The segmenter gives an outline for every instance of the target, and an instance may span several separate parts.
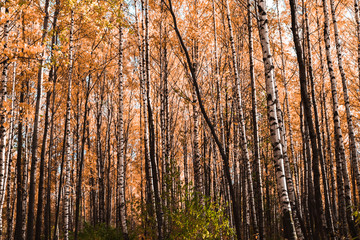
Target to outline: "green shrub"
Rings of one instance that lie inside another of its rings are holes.
[[[190,198],[185,198],[184,202],[185,204],[185,208],[177,210],[170,214],[171,218],[171,230],[169,235],[169,239],[221,239],[219,238],[225,239],[229,238],[234,235],[234,230],[230,226],[230,224],[224,209],[219,206],[219,205],[209,201],[210,200],[204,200],[204,204],[199,204],[199,201],[196,197],[190,196]]]
[[[79,233],[78,238],[80,240],[119,240],[123,239],[122,236],[122,232],[119,230],[112,227],[110,227],[105,224],[99,224],[95,226],[93,226],[85,222],[85,226],[83,230]]]

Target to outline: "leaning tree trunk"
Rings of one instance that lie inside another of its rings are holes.
[[[324,237],[323,224],[323,220],[322,222],[323,215],[322,196],[320,186],[319,156],[319,150],[312,118],[311,105],[307,90],[307,80],[305,63],[303,55],[303,51],[300,40],[298,30],[297,16],[296,5],[297,7],[296,0],[290,0],[291,13],[292,27],[293,38],[296,50],[297,59],[299,67],[299,71],[301,91],[301,98],[303,102],[305,119],[309,129],[309,135],[311,143],[312,157],[312,167],[314,183],[313,182],[314,190],[315,204],[314,209],[316,213],[315,224],[315,236],[319,235]]]
[[[273,152],[275,163],[278,193],[279,193],[284,225],[284,234],[287,239],[297,239],[294,223],[292,217],[292,213],[286,182],[284,166],[283,151],[281,141],[280,127],[277,115],[277,109],[276,102],[278,101],[276,97],[275,84],[273,60],[270,49],[269,34],[268,23],[266,9],[266,0],[258,0],[257,5],[259,16],[259,32],[264,62],[266,85],[268,116],[271,136],[270,138],[273,148]]]
[[[168,9],[172,17],[174,28],[176,34],[182,49],[185,55],[186,62],[191,76],[192,83],[194,87],[199,106],[203,117],[206,123],[209,128],[215,142],[219,150],[221,157],[223,161],[223,167],[226,179],[228,184],[231,200],[231,204],[233,212],[235,222],[235,226],[237,237],[237,239],[241,239],[240,219],[238,215],[238,209],[235,193],[233,187],[230,171],[229,164],[229,159],[224,148],[217,135],[213,124],[208,116],[203,104],[201,95],[199,87],[197,80],[196,73],[188,51],[177,25],[177,21],[172,5],[172,1],[168,0],[169,5]]]

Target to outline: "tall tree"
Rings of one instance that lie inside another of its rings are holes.
[[[330,32],[329,14],[328,9],[327,0],[323,0],[323,10],[325,19],[324,26],[324,34],[327,63],[330,77],[331,87],[333,106],[333,116],[335,136],[335,148],[337,163],[337,178],[338,184],[337,184],[339,195],[339,207],[342,212],[345,208],[341,203],[345,202],[346,206],[346,217],[352,236],[356,236],[357,232],[353,221],[351,197],[351,190],[346,161],[344,142],[342,134],[341,123],[339,113],[339,106],[336,80],[331,53]],[[342,181],[344,189],[345,197],[342,193]],[[340,199],[343,197],[346,199]]]
[[[311,143],[312,153],[312,167],[314,182],[315,200],[316,206],[315,210],[318,216],[315,220],[316,226],[316,230],[315,234],[319,237],[319,235],[324,236],[322,221],[323,210],[322,201],[322,196],[320,188],[320,182],[319,159],[319,151],[318,144],[315,133],[312,116],[310,99],[308,93],[307,87],[307,83],[306,68],[303,56],[303,51],[300,40],[298,31],[297,14],[296,7],[297,5],[295,0],[290,0],[291,16],[293,38],[295,46],[298,64],[299,66],[299,72],[301,91],[301,98],[304,105],[304,113],[309,130],[309,135]]]
[[[73,66],[74,42],[73,44],[74,38],[74,11],[71,7],[70,13],[71,17],[70,22],[69,48],[69,56],[68,79],[68,89],[66,105],[66,117],[65,121],[66,129],[66,133],[64,137],[65,151],[64,155],[66,155],[65,176],[64,204],[65,220],[64,222],[65,240],[69,240],[69,232],[71,231],[70,226],[70,217],[71,219],[70,212],[70,194],[71,182],[70,178],[71,158],[72,158],[71,153],[71,147],[69,139],[70,135],[71,105],[71,99]]]
[[[305,10],[306,37],[307,48],[308,66],[308,73],[310,81],[311,89],[312,103],[314,111],[315,123],[316,136],[317,136],[318,149],[320,164],[322,172],[323,188],[324,192],[325,206],[325,210],[326,222],[329,236],[334,237],[334,230],[332,214],[330,206],[329,198],[328,193],[328,188],[327,173],[325,167],[325,162],[323,152],[323,147],[321,138],[319,118],[318,114],[317,101],[315,95],[315,86],[313,69],[312,56],[311,48],[309,22],[308,15],[308,11]]]
[[[34,237],[34,224],[36,222],[29,219],[34,219],[35,215],[34,213],[35,201],[35,177],[37,165],[38,137],[40,108],[42,95],[43,70],[43,64],[46,57],[45,53],[45,47],[41,55],[39,63],[38,77],[37,88],[36,100],[32,139],[31,152],[31,162],[29,190],[28,211],[27,219],[28,217],[27,225],[26,240],[32,240]],[[48,30],[49,14],[49,0],[46,0],[44,9],[45,15],[43,23],[43,33],[41,39],[41,46],[43,47],[45,43],[45,39],[47,35]],[[39,173],[43,176],[43,172]],[[43,197],[39,195],[39,199]],[[43,161],[42,162],[42,166],[44,166]]]
[[[264,214],[263,197],[262,170],[260,158],[260,153],[259,138],[258,127],[257,96],[254,68],[253,38],[252,21],[251,2],[248,0],[248,23],[249,45],[249,55],[250,71],[252,103],[253,138],[254,144],[254,160],[256,168],[255,173],[256,191],[256,204],[258,220],[259,228],[259,235],[260,239],[264,239]]]
[[[232,54],[233,72],[234,73],[236,90],[237,104],[239,115],[240,130],[241,140],[241,149],[243,150],[243,154],[245,162],[246,176],[248,183],[249,188],[248,190],[250,205],[251,210],[254,223],[254,229],[256,236],[258,233],[258,225],[255,207],[254,191],[252,175],[252,169],[251,169],[249,153],[247,145],[248,145],[247,141],[246,130],[244,120],[242,97],[240,84],[240,80],[238,70],[238,65],[237,61],[235,45],[234,40],[232,25],[230,13],[229,1],[226,0],[226,12],[230,34],[230,41]]]
[[[347,120],[350,152],[351,165],[354,174],[353,177],[356,180],[358,192],[358,197],[360,197],[360,173],[358,163],[358,152],[356,147],[356,143],[354,131],[353,120],[353,115],[351,110],[351,106],[349,98],[347,78],[343,65],[343,58],[342,45],[341,45],[339,33],[337,21],[335,5],[334,0],[330,0],[331,12],[335,38],[335,43],[337,54],[338,65],[341,77],[343,90],[343,95],[345,104],[346,114]]]
[[[203,117],[204,117],[206,123],[210,130],[216,144],[219,150],[221,157],[223,161],[223,166],[225,174],[226,179],[229,186],[230,195],[232,203],[233,216],[234,218],[237,237],[239,239],[241,238],[240,219],[238,215],[237,216],[238,211],[238,207],[237,205],[229,168],[229,159],[222,144],[219,139],[216,133],[213,125],[207,114],[203,104],[196,76],[196,73],[188,51],[182,37],[177,24],[177,20],[172,5],[172,1],[168,0],[168,9],[172,17],[175,32],[180,43],[182,51],[184,52],[188,70],[189,70],[191,77],[192,83],[194,87],[199,106]]]
[[[284,225],[284,236],[289,239],[297,239],[297,237],[292,217],[292,213],[285,176],[283,153],[280,129],[277,113],[277,106],[276,104],[278,100],[276,95],[275,86],[274,72],[273,59],[271,54],[269,38],[269,31],[266,7],[266,2],[262,0],[257,1],[257,7],[259,15],[259,32],[264,62],[267,99],[267,108],[270,131],[270,138],[273,149],[275,164],[277,181],[277,185],[281,203],[282,214]]]
[[[126,215],[125,189],[125,182],[126,176],[125,171],[124,138],[124,133],[123,110],[123,101],[124,95],[123,84],[124,86],[123,79],[123,33],[122,26],[119,26],[119,45],[118,49],[119,53],[118,68],[118,81],[119,95],[118,130],[118,140],[119,138],[118,146],[117,185],[117,206],[120,218],[121,223],[121,227],[123,234],[124,239],[128,239],[128,231]]]
[[[9,61],[9,57],[5,55],[5,59],[2,62],[1,82],[0,91],[0,199],[3,199],[5,194],[4,188],[6,175],[5,176],[6,157],[5,159],[6,149],[6,130],[5,126],[6,118],[6,108],[5,104],[7,93],[8,75]],[[3,48],[5,51],[8,47],[10,25],[10,19],[6,19],[6,21],[3,27]],[[2,238],[3,232],[3,223],[2,218],[3,200],[0,203],[0,238]],[[6,0],[4,3],[5,8],[4,15],[7,18],[9,18],[9,9],[7,5],[10,3]]]

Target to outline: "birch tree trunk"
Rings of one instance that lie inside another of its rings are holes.
[[[277,112],[278,120],[280,124],[280,129],[282,141],[285,173],[289,195],[290,204],[291,204],[294,223],[298,238],[303,239],[306,232],[303,219],[301,214],[300,205],[297,196],[299,196],[299,191],[295,192],[295,188],[298,189],[297,164],[295,157],[293,142],[292,133],[291,119],[289,103],[287,85],[286,73],[285,69],[286,67],[284,55],[282,34],[280,18],[279,5],[277,0],[276,4],[278,21],[279,34],[280,38],[281,60],[282,64],[281,73],[284,84],[285,96],[286,109],[288,117],[288,121],[290,140],[290,149],[293,162],[296,186],[294,187],[292,170],[291,170],[288,152],[288,148],[286,132],[286,128],[284,122],[283,111],[282,113],[280,103],[281,102],[277,101]],[[275,85],[276,93],[278,100],[278,94],[277,85]]]
[[[137,36],[139,52],[139,69],[141,101],[141,105],[140,107],[141,111],[140,120],[143,115],[144,122],[140,121],[140,127],[144,124],[142,131],[143,135],[144,152],[145,164],[145,171],[146,185],[145,183],[146,203],[147,209],[150,216],[152,218],[154,213],[155,207],[155,202],[153,182],[153,177],[151,169],[150,148],[149,139],[149,135],[147,107],[147,99],[145,77],[146,79],[145,58],[145,35],[144,11],[140,12],[142,13],[142,20],[141,22],[143,35],[140,34],[140,29],[138,21],[137,14],[136,0],[135,1],[135,16],[137,32]],[[149,224],[149,216],[146,216],[145,222],[145,226]],[[144,9],[144,0],[141,0],[141,4],[142,10]],[[120,214],[118,211],[117,222],[120,222]],[[146,230],[145,235],[146,237],[147,232]]]
[[[70,130],[71,124],[70,126],[71,114],[71,98],[72,82],[73,60],[73,54],[74,48],[73,44],[74,22],[74,12],[71,8],[70,32],[69,45],[69,60],[68,83],[68,88],[66,108],[66,127],[67,131],[65,135],[65,153],[66,157],[65,176],[64,204],[65,219],[64,226],[65,231],[65,235],[64,239],[67,240],[69,239],[69,232],[71,231],[70,226],[70,187],[71,189],[70,180],[71,155],[70,153],[71,149],[70,142],[69,137],[70,139]]]
[[[4,62],[3,60],[0,87],[0,199],[3,199],[5,194],[5,180],[7,176],[5,175],[6,161],[6,130],[5,126],[6,116],[6,110],[5,103],[7,94],[8,74],[8,69],[9,65],[8,56],[6,56]],[[7,19],[4,25],[3,30],[3,34],[4,50],[8,49],[8,38],[10,29],[9,28],[10,21],[11,20]],[[3,206],[3,201],[1,201],[0,206],[0,239],[2,238],[3,228],[2,214]],[[9,18],[8,0],[5,0],[4,5],[5,3],[5,17]]]
[[[188,130],[187,128],[187,124],[185,121],[184,125],[184,129],[183,146],[183,153],[184,171],[184,182],[186,191],[187,193],[189,189],[188,185],[189,183],[188,176],[188,160],[187,143],[187,139],[188,133],[187,135]]]
[[[216,110],[217,110],[214,114],[214,123],[217,123],[217,118],[220,123],[221,128],[220,133],[219,132],[223,144],[223,148],[226,149],[225,140],[225,131],[223,115],[223,107],[221,103],[222,96],[221,92],[220,69],[219,59],[218,52],[218,42],[216,18],[216,13],[215,0],[212,0],[213,19],[214,43],[214,47],[215,69],[216,87],[217,95]],[[213,193],[214,201],[216,201],[218,195],[217,188],[217,163],[216,165],[217,157],[216,144],[213,139],[213,141],[211,141],[213,153],[213,189]],[[218,118],[217,116],[218,113]],[[238,203],[237,204],[240,206]]]
[[[16,188],[15,190],[16,182],[15,177],[12,177],[12,172],[10,167],[13,165],[11,159],[9,158],[8,164],[9,170],[8,178],[7,182],[6,191],[9,193],[13,192],[13,194],[8,194],[6,198],[7,202],[6,206],[9,211],[8,210],[6,215],[7,223],[7,231],[6,233],[7,239],[12,240],[14,239],[13,231],[14,219],[14,214],[16,195]],[[13,152],[9,152],[9,157],[11,157],[12,153]],[[13,135],[13,139],[14,139],[15,133],[14,131]],[[14,176],[16,171],[15,169],[14,174]],[[14,142],[15,141],[11,142],[14,143]]]
[[[111,132],[111,128],[113,121],[113,100],[111,95],[108,99],[109,104],[108,109],[108,116],[107,121],[108,119],[107,128],[107,135],[106,139],[107,147],[106,151],[107,153],[107,169],[106,176],[107,180],[106,193],[106,214],[105,219],[106,217],[106,224],[107,226],[111,226],[112,207],[112,192],[111,175],[111,171],[113,167],[112,162],[112,153],[111,136],[112,138]]]
[[[360,88],[360,21],[359,4],[359,0],[354,0],[354,9],[355,13],[356,29],[356,34],[358,42],[357,46],[358,56],[357,55],[358,70],[359,90]]]
[[[11,193],[10,189],[12,184],[11,179],[12,181],[12,159],[14,139],[15,133],[15,129],[14,125],[15,121],[14,111],[15,109],[14,104],[16,96],[16,90],[15,92],[16,82],[16,70],[17,64],[15,61],[13,64],[13,72],[12,89],[11,100],[10,119],[10,123],[8,135],[8,143],[6,164],[5,168],[4,175],[3,191],[7,193],[7,221],[8,228],[7,229],[7,237],[12,240],[12,224],[13,220],[11,216],[13,214],[13,210],[10,209],[11,199]],[[1,200],[0,198],[1,204],[1,209],[5,201],[5,194],[3,194]],[[0,239],[1,239],[3,235],[2,228],[0,234],[1,232]],[[12,197],[15,199],[15,196]],[[2,216],[2,212],[1,214],[0,216]],[[15,178],[14,183],[15,185]],[[11,207],[14,208],[14,206]]]
[[[158,167],[156,163],[155,154],[155,145],[154,136],[155,138],[153,119],[152,114],[152,110],[150,98],[150,62],[149,33],[149,0],[145,0],[144,8],[145,20],[144,48],[145,52],[144,65],[145,75],[144,73],[145,79],[144,77],[146,88],[146,105],[148,116],[149,141],[149,153],[151,165],[152,177],[152,183],[154,191],[154,195],[156,215],[158,232],[158,238],[159,240],[163,238],[162,225],[162,220],[163,216],[160,197],[158,175]]]
[[[320,31],[321,28],[320,21],[317,9],[316,10],[317,21],[318,33],[319,49],[320,65],[322,85],[322,90],[321,94],[322,98],[321,102],[322,106],[322,115],[323,119],[322,124],[324,129],[323,133],[324,149],[324,156],[325,164],[327,163],[326,152],[327,152],[329,160],[328,159],[329,165],[328,169],[330,174],[330,178],[331,192],[329,187],[328,187],[330,202],[330,206],[332,214],[334,231],[336,231],[336,227],[335,223],[337,218],[336,195],[335,193],[336,189],[335,183],[333,163],[334,161],[332,152],[331,147],[331,137],[329,125],[328,121],[327,98],[327,94],[325,90],[325,72],[323,60],[323,52],[321,36]],[[325,135],[327,139],[325,147],[325,145]],[[326,128],[326,134],[324,133]]]
[[[298,164],[296,160],[296,156],[294,148],[293,131],[292,125],[291,122],[291,117],[289,101],[288,84],[287,85],[288,82],[286,78],[286,68],[283,45],[283,40],[281,26],[280,15],[278,3],[279,1],[276,2],[278,18],[279,34],[280,39],[281,57],[282,68],[281,70],[283,79],[285,96],[286,113],[287,117],[287,123],[289,131],[290,146],[291,158],[293,161],[294,172],[295,178],[296,192],[297,196],[300,196],[299,191],[298,166]],[[301,209],[300,205],[299,208]]]
[[[162,172],[162,200],[163,208],[169,208],[172,200],[171,198],[170,191],[172,188],[169,181],[170,180],[169,175],[172,176],[172,170],[170,160],[170,143],[169,120],[169,112],[168,85],[168,70],[167,47],[167,30],[166,26],[162,20],[160,23],[160,57],[160,99],[161,103],[160,110],[160,120],[161,150]],[[164,217],[163,230],[163,234],[165,238],[168,235],[169,225],[169,217],[167,213]],[[164,1],[161,1],[161,19],[166,18],[164,7]],[[187,147],[183,142],[183,149]]]
[[[353,116],[349,98],[347,82],[347,78],[343,66],[343,59],[342,46],[340,41],[338,28],[337,21],[336,12],[334,0],[330,0],[332,19],[335,37],[335,42],[337,54],[338,65],[342,81],[343,93],[344,100],[345,104],[346,113],[348,128],[348,134],[349,136],[351,165],[353,169],[354,173],[353,179],[355,178],[357,184],[358,196],[360,200],[360,173],[358,163],[359,159],[358,158],[358,154],[356,146],[355,133],[354,135]],[[346,163],[344,166],[346,167]]]
[[[83,122],[80,152],[80,160],[78,168],[79,168],[78,172],[76,189],[75,216],[75,228],[74,239],[77,240],[78,232],[79,229],[80,205],[82,193],[81,194],[82,181],[83,167],[84,163],[85,153],[86,129],[88,125],[88,115],[89,109],[88,104],[90,92],[91,77],[91,73],[88,77],[87,82],[87,87],[85,95],[86,95],[85,100],[84,118]]]
[[[193,87],[192,91],[193,111],[193,158],[194,180],[194,184],[195,188],[196,196],[201,204],[203,204],[203,198],[204,188],[203,179],[204,169],[202,165],[200,160],[202,157],[200,153],[200,137],[199,110],[197,105],[197,101],[195,89]],[[193,39],[192,38],[193,44],[193,67],[197,76],[199,73],[199,66],[200,66],[198,54],[198,40],[199,42],[197,30],[199,32],[198,21],[198,17],[197,0],[194,0],[194,5],[195,31]]]
[[[117,179],[117,206],[120,218],[121,226],[122,231],[124,239],[127,240],[128,238],[128,231],[126,217],[125,187],[125,164],[124,159],[125,161],[124,150],[124,136],[123,105],[124,92],[123,81],[123,33],[121,25],[119,28],[119,43],[118,52],[119,50],[118,71],[119,104],[118,115],[118,148]]]
[[[25,126],[24,141],[24,156],[23,181],[24,182],[23,187],[23,199],[22,197],[23,205],[23,218],[22,233],[24,240],[26,237],[26,225],[27,217],[26,219],[27,214],[26,214],[28,209],[27,208],[28,186],[29,178],[28,174],[29,172],[29,149],[30,141],[29,132],[31,132],[31,126],[27,125]],[[27,81],[27,91],[25,95],[25,99],[27,99],[26,103],[29,104],[30,102],[29,95],[29,81]],[[29,114],[29,110],[27,109],[25,110],[27,116]],[[24,118],[28,120],[26,117]]]
[[[283,216],[284,226],[284,237],[290,239],[297,239],[294,223],[292,217],[292,212],[286,182],[284,166],[283,151],[281,141],[280,127],[277,115],[277,109],[276,102],[278,101],[276,97],[273,61],[270,48],[269,35],[268,23],[266,9],[266,0],[258,0],[257,5],[259,16],[259,32],[264,62],[267,99],[267,107],[270,130],[270,140],[273,148],[273,152],[275,163],[278,193],[280,197],[280,202]]]
[[[338,154],[337,161],[339,161],[337,168],[341,169],[344,187],[345,195],[346,212],[346,216],[350,231],[352,236],[357,236],[357,231],[354,225],[352,212],[351,193],[350,183],[346,164],[346,160],[344,144],[341,127],[341,123],[339,113],[339,109],[338,96],[336,82],[331,53],[330,32],[329,14],[328,11],[327,0],[323,0],[323,9],[325,18],[324,27],[324,35],[328,68],[330,76],[331,86],[333,105],[333,115],[335,135],[335,150]],[[342,191],[341,182],[338,182],[338,191]],[[341,210],[345,208],[340,205]],[[339,203],[344,200],[339,199]],[[340,193],[339,197],[343,195]]]
[[[150,128],[149,125],[148,102],[148,96],[147,91],[148,91],[146,83],[147,77],[146,54],[146,42],[145,15],[147,15],[147,2],[145,3],[146,0],[142,0],[141,3],[143,11],[143,22],[142,20],[143,31],[142,44],[140,45],[141,65],[140,64],[141,72],[141,77],[140,81],[141,81],[140,85],[142,97],[142,110],[144,121],[144,143],[145,161],[145,165],[146,177],[147,183],[146,183],[148,195],[148,204],[151,218],[156,208],[155,197],[153,173],[152,169],[150,149],[150,136],[149,132]]]
[[[199,200],[201,202],[203,192],[202,175],[202,169],[200,161],[199,140],[199,115],[197,103],[196,96],[195,92],[193,90],[192,97],[193,101],[192,105],[193,109],[193,132],[192,130],[193,136],[193,141],[192,145],[193,151],[192,155],[193,161],[194,183],[195,188],[196,196]]]

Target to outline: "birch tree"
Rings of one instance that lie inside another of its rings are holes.
[[[276,103],[278,100],[276,97],[273,61],[270,48],[268,23],[265,0],[258,0],[257,5],[259,16],[259,32],[264,62],[265,75],[267,99],[267,107],[270,130],[271,137],[270,138],[273,149],[275,163],[277,183],[278,193],[280,197],[281,208],[284,221],[284,236],[289,239],[297,239],[297,237],[292,216],[292,212],[289,199],[285,176],[283,153],[281,138],[280,128],[277,115],[277,108]]]
[[[345,153],[343,135],[342,137],[341,123],[339,113],[339,106],[336,79],[334,71],[333,62],[331,54],[330,31],[329,14],[328,9],[327,0],[323,0],[323,10],[325,19],[324,26],[324,40],[325,40],[327,63],[330,77],[333,107],[333,116],[335,135],[335,148],[337,156],[336,158],[338,171],[337,172],[338,176],[337,177],[338,184],[337,184],[339,195],[339,201],[340,203],[339,208],[343,210],[345,207],[341,205],[345,200],[346,208],[346,216],[349,227],[353,236],[357,234],[354,226],[352,212],[351,193],[350,184],[346,162],[346,158]],[[343,196],[342,191],[342,182],[343,180],[345,196]],[[342,197],[346,198],[343,200]]]
[[[119,102],[118,125],[118,140],[119,138],[118,149],[117,184],[117,206],[120,218],[122,231],[124,239],[128,239],[128,231],[126,219],[126,214],[125,191],[125,170],[124,141],[124,134],[123,111],[123,78],[123,38],[122,25],[119,28],[119,51],[118,70],[118,74]]]
[[[71,154],[71,147],[69,139],[70,135],[71,103],[72,77],[73,67],[73,55],[74,47],[73,43],[74,39],[73,40],[74,30],[74,11],[72,8],[70,11],[71,16],[70,23],[69,48],[69,60],[68,83],[68,89],[66,107],[66,130],[65,138],[64,142],[66,147],[65,148],[66,161],[65,170],[65,181],[64,200],[64,204],[65,220],[64,224],[65,232],[65,240],[69,240],[69,233],[71,230],[69,225],[70,223],[70,187],[71,189],[70,180]]]

